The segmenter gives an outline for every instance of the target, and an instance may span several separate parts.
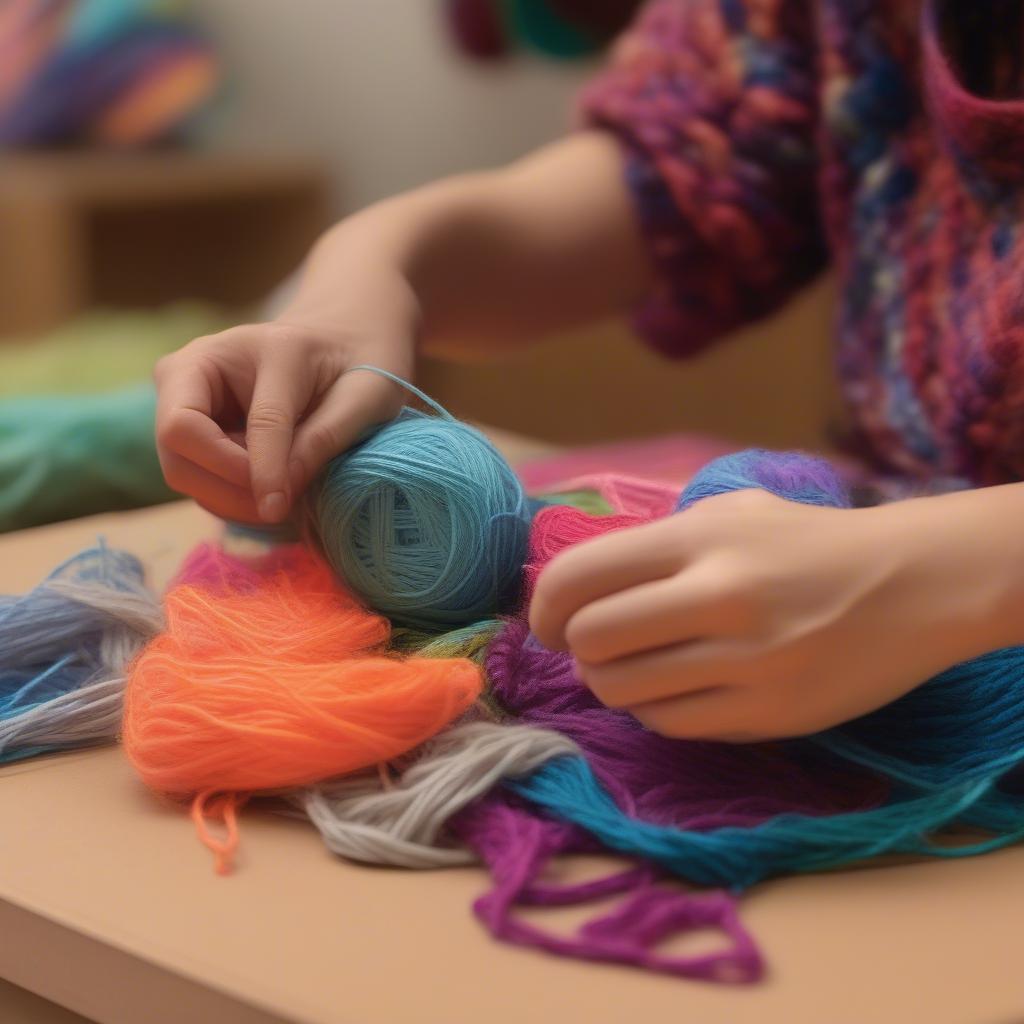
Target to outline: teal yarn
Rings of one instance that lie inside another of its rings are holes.
[[[112,740],[120,727],[125,665],[163,623],[158,602],[144,585],[142,566],[133,556],[99,545],[64,561],[38,586],[23,596],[0,596],[0,764],[48,751]]]
[[[550,762],[527,779],[506,782],[506,787],[556,818],[578,825],[610,849],[651,860],[667,870],[697,884],[727,887],[738,892],[772,876],[832,869],[887,854],[906,854],[950,858],[974,855],[1010,845],[1024,838],[1024,809],[1021,801],[993,794],[993,779],[968,780],[920,795],[898,799],[879,808],[830,815],[780,814],[760,824],[747,827],[730,826],[702,831],[667,826],[630,817],[616,803],[583,758],[567,757]],[[949,825],[966,823],[983,818],[988,824],[1001,826],[1001,834],[977,842],[943,846],[928,838]]]
[[[438,415],[429,415],[410,408],[329,463],[311,495],[312,529],[332,569],[370,608],[387,616],[398,625],[429,632],[448,630],[483,620],[512,609],[518,597],[532,514],[521,484],[501,454],[481,432],[457,420],[406,382],[374,367],[359,367],[395,380],[432,406]]]
[[[41,396],[0,400],[0,532],[111,510],[138,507],[167,501],[177,497],[164,481],[154,440],[155,393],[151,384],[141,384],[103,394]]]
[[[742,750],[725,745],[670,741],[623,722],[617,712],[588,704],[570,664],[513,636],[492,646],[488,669],[492,683],[525,708],[530,721],[568,733],[587,755],[553,760],[526,779],[506,783],[507,788],[556,819],[577,825],[610,849],[649,860],[693,882],[742,890],[770,876],[830,869],[890,854],[956,858],[984,853],[1024,840],[1024,647],[997,650],[947,669],[891,704],[823,733],[777,745],[793,763],[814,765],[819,779],[854,771],[885,786],[879,803],[825,813],[802,806],[790,795],[782,810],[749,823],[724,821],[728,802],[713,815],[702,809],[700,827],[685,827],[694,810],[668,795],[672,779],[657,783],[658,763],[689,757],[693,777],[725,778]],[[679,502],[684,509],[699,499],[732,490],[762,487],[788,499],[846,508],[849,502],[838,475],[824,462],[799,455],[754,451],[714,461],[693,480]],[[752,777],[745,785],[752,796],[766,781]],[[643,814],[636,813],[633,802],[642,802]],[[648,763],[647,774],[636,767]]]

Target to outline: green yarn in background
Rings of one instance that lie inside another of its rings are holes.
[[[88,314],[37,340],[0,343],[0,532],[98,513],[157,504],[177,497],[165,484],[157,458],[153,429],[155,394],[150,379],[155,361],[197,336],[221,329],[227,322],[222,314],[199,304],[182,304],[151,312]]]
[[[0,340],[0,398],[61,394],[80,394],[114,390],[150,378],[154,364],[161,357],[200,335],[220,330],[229,325],[227,319],[211,307],[200,303],[180,303],[153,311],[129,312],[92,312],[81,315],[63,326],[36,338]]]
[[[542,53],[552,57],[570,59],[593,53],[598,47],[593,40],[560,16],[541,0],[504,0],[505,16],[513,32],[529,46]]]

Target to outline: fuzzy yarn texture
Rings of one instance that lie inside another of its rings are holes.
[[[643,857],[694,882],[743,889],[772,874],[824,869],[891,852],[953,857],[971,855],[1012,843],[1024,836],[1024,802],[1013,780],[1024,759],[1024,647],[997,651],[949,669],[897,701],[862,718],[804,740],[741,747],[667,740],[645,730],[628,714],[601,706],[576,678],[570,656],[541,648],[522,623],[511,623],[491,647],[487,668],[494,698],[518,719],[562,732],[577,741],[586,758],[556,760],[510,788],[548,812],[584,828],[610,848]],[[678,502],[683,509],[708,496],[762,486],[787,499],[842,508],[849,505],[841,480],[827,462],[799,454],[753,450],[715,460],[692,481]],[[949,843],[940,834],[951,824],[983,830],[988,835],[973,842]]]
[[[63,145],[87,142],[123,147],[145,145],[177,138],[214,92],[220,78],[219,65],[211,46],[175,6],[156,0],[135,0],[129,3],[106,0],[84,0],[72,4],[25,0],[6,9],[0,24],[0,49],[5,54],[4,73],[0,78],[0,143],[6,147]]]
[[[339,589],[325,565],[310,556],[290,561],[289,571],[269,574],[255,586],[225,573],[215,590],[183,583],[165,595],[166,631],[152,641],[133,663],[128,683],[123,724],[124,749],[143,781],[159,793],[192,798],[193,818],[205,843],[216,853],[218,870],[229,871],[237,845],[236,810],[248,793],[306,785],[390,760],[435,735],[472,705],[481,690],[481,670],[468,659],[398,658],[383,651],[391,630],[386,620],[365,610],[352,596]],[[204,826],[206,816],[224,820],[227,838],[217,839]]]
[[[33,526],[70,517],[159,503],[176,497],[164,481],[157,456],[153,432],[156,396],[150,384],[138,384],[102,394],[60,395],[0,399],[0,532]]]
[[[159,604],[144,586],[142,566],[133,556],[102,545],[86,550],[61,564],[40,584],[23,596],[0,596],[0,762],[12,761],[46,752],[112,741],[116,736],[121,722],[125,667],[143,644],[163,627]]]
[[[662,352],[685,356],[779,307],[830,261],[839,280],[838,369],[851,430],[847,446],[876,471],[925,479],[959,477],[980,485],[1024,479],[1024,358],[1019,301],[1024,281],[1024,102],[1020,96],[1021,14],[1014,4],[958,4],[937,0],[773,0],[651,0],[612,50],[609,66],[585,89],[580,119],[621,139],[638,221],[656,272],[654,284],[635,316],[640,331]]]
[[[388,617],[397,625],[438,632],[511,610],[518,596],[532,512],[518,478],[491,442],[477,430],[457,420],[408,383],[373,367],[356,367],[391,378],[434,407],[437,416],[406,408],[398,417],[328,464],[310,501],[313,530],[328,562],[342,581],[370,607]]]

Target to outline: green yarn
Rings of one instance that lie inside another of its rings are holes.
[[[605,516],[613,514],[615,510],[609,502],[596,490],[583,489],[573,491],[539,495],[538,500],[548,505],[556,505],[569,506],[593,516]]]
[[[199,303],[179,303],[157,311],[88,313],[35,340],[16,340],[0,344],[0,532],[91,514],[156,504],[176,497],[164,482],[157,456],[154,434],[155,394],[149,381],[156,360],[198,336],[222,329],[227,321],[211,307]]]
[[[506,19],[515,33],[528,45],[549,56],[560,58],[575,58],[592,53],[600,47],[574,26],[562,18],[543,0],[505,0]]]
[[[106,394],[38,397],[0,401],[0,531],[13,530],[78,516],[159,503],[176,497],[164,482],[157,457],[153,431],[155,395],[152,385],[144,384]]]
[[[11,339],[0,342],[0,398],[44,395],[106,392],[149,379],[156,360],[198,336],[215,332],[227,326],[227,319],[212,307],[195,302],[174,304],[155,311],[122,312],[102,311],[83,314],[65,325],[37,338]]]

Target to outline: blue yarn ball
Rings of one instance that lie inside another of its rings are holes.
[[[748,449],[717,458],[701,469],[691,480],[681,495],[676,507],[677,511],[685,510],[704,498],[743,489],[762,489],[784,499],[809,505],[848,508],[850,501],[846,487],[834,468],[825,460],[798,452],[775,452],[762,449]]]
[[[517,598],[526,557],[531,511],[519,480],[499,452],[483,434],[462,422],[405,408],[399,417],[329,463],[312,502],[313,526],[331,569],[370,607],[403,626],[428,630],[450,629],[509,611]]]

